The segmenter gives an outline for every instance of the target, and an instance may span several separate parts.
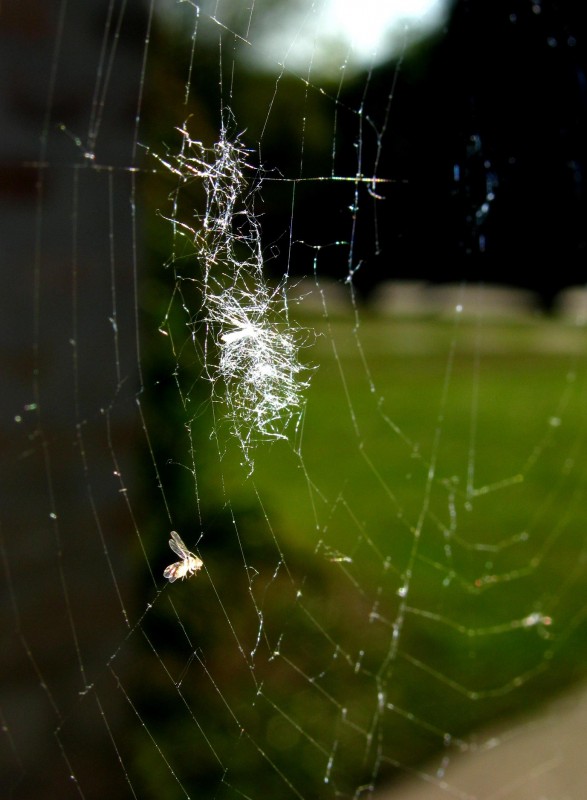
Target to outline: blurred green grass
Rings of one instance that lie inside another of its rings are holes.
[[[389,320],[362,315],[358,330],[345,318],[299,320],[316,334],[302,356],[315,366],[301,423],[288,440],[258,446],[251,476],[238,445],[218,422],[221,406],[203,406],[192,422],[198,461],[198,497],[204,522],[200,551],[215,587],[211,593],[203,576],[176,589],[158,652],[169,650],[170,668],[182,673],[187,655],[170,648],[169,631],[179,607],[182,623],[203,654],[205,668],[195,659],[183,687],[189,708],[196,709],[207,740],[198,748],[193,719],[172,714],[170,744],[185,776],[198,763],[192,785],[202,791],[204,774],[215,797],[234,796],[228,785],[219,790],[217,763],[210,756],[209,742],[228,768],[228,782],[253,798],[262,784],[272,796],[290,796],[283,775],[305,796],[314,796],[323,782],[329,752],[337,748],[330,780],[342,795],[368,779],[380,747],[382,772],[393,773],[394,765],[413,766],[485,723],[525,711],[587,674],[587,638],[586,377],[587,332],[543,318],[522,324]],[[169,684],[144,681],[145,696],[159,708],[176,708]],[[188,482],[182,489],[186,514],[193,505],[193,488]],[[229,707],[248,736],[237,739]],[[253,673],[242,654],[255,652]],[[523,624],[541,614],[542,624]],[[208,436],[212,424],[219,442]]]
[[[587,524],[586,487],[586,331],[543,318],[526,323],[390,320],[362,317],[356,337],[352,323],[341,319],[313,326],[318,336],[308,358],[316,364],[297,444],[301,458],[284,443],[258,449],[250,483],[226,460],[227,496],[244,501],[252,481],[282,547],[323,563],[326,592],[319,592],[314,608],[341,647],[356,653],[375,607],[386,623],[362,647],[376,674],[390,645],[390,627],[400,614],[399,591],[408,582],[407,612],[399,642],[399,655],[388,667],[398,677],[404,673],[408,688],[397,689],[414,711],[427,698],[422,718],[460,731],[502,714],[516,713],[585,673],[586,541]],[[525,627],[520,621],[534,613],[542,614],[549,624]],[[360,635],[348,631],[349,606]],[[260,535],[245,525],[244,538]],[[461,701],[448,703],[444,700],[456,694]]]
[[[435,321],[401,322],[367,318],[362,320],[357,334],[369,370],[367,374],[350,322],[339,321],[326,326],[312,325],[317,334],[315,346],[307,351],[308,360],[316,365],[307,397],[307,407],[295,447],[301,452],[301,464],[285,443],[259,447],[255,455],[254,484],[278,508],[283,506],[282,523],[299,544],[316,542],[306,472],[326,499],[322,503],[317,492],[312,498],[319,508],[330,509],[339,495],[350,498],[364,524],[380,529],[382,518],[401,515],[413,525],[422,509],[430,469],[433,465],[432,493],[440,487],[440,510],[446,511],[446,486],[450,483],[459,498],[483,506],[484,523],[477,540],[493,544],[530,525],[537,514],[549,528],[564,511],[585,476],[583,465],[587,411],[586,375],[587,333],[581,329],[566,327],[547,320],[525,325],[497,323],[455,325]],[[229,458],[225,463],[230,496],[247,487],[240,471]],[[457,534],[467,533],[467,520],[460,516]],[[581,503],[577,503],[576,516],[585,522]],[[464,498],[470,483],[475,496]]]

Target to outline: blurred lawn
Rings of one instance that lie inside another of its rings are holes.
[[[286,550],[307,554],[309,564],[322,563],[329,593],[326,616],[333,631],[344,631],[348,605],[355,605],[358,625],[368,626],[371,609],[376,606],[388,625],[369,641],[374,671],[389,646],[389,627],[399,612],[398,590],[408,580],[408,613],[393,674],[404,675],[411,689],[399,692],[417,708],[423,697],[440,711],[438,726],[452,718],[458,730],[500,713],[514,712],[585,672],[586,639],[584,635],[587,511],[585,496],[587,473],[586,442],[587,397],[586,378],[587,332],[546,319],[520,324],[390,320],[362,317],[358,333],[364,362],[351,323],[341,319],[314,326],[317,339],[306,355],[316,366],[297,443],[302,459],[283,441],[257,450],[253,479],[244,481],[242,469],[232,471],[230,457],[226,460],[227,496],[246,505],[254,482],[276,536]],[[552,624],[527,630],[518,622],[533,612],[552,618]],[[472,703],[449,703],[449,717],[440,689],[452,683],[458,696]],[[359,647],[346,632],[333,635],[352,652]],[[244,532],[245,541],[259,536],[257,519]],[[428,706],[423,719],[437,717]]]
[[[522,324],[384,320],[362,316],[357,344],[351,320],[303,321],[317,336],[302,355],[315,366],[302,424],[290,439],[257,448],[254,473],[249,477],[238,446],[217,426],[222,459],[204,433],[211,408],[198,417],[198,495],[206,523],[200,549],[218,594],[206,591],[203,579],[197,583],[197,613],[190,582],[173,592],[192,637],[201,644],[209,674],[250,735],[236,749],[231,717],[225,718],[225,706],[200,687],[195,669],[186,685],[190,707],[197,707],[207,735],[228,765],[239,792],[283,796],[284,785],[278,773],[260,764],[253,740],[305,796],[316,796],[334,742],[337,747],[331,782],[343,795],[368,779],[378,756],[367,748],[381,747],[383,771],[417,763],[478,726],[527,709],[587,673],[587,584],[586,331],[545,320]],[[193,719],[171,722],[177,758],[200,766],[193,785],[201,788],[208,750],[193,752]],[[234,635],[254,657],[255,687],[247,663],[234,651]],[[543,615],[544,624],[523,625],[531,614]],[[147,686],[149,699],[164,691],[160,686]],[[210,786],[217,786],[214,762],[210,763]],[[186,510],[194,491],[186,486]],[[183,740],[191,747],[180,755]]]
[[[285,442],[259,448],[255,455],[254,483],[280,518],[284,531],[300,545],[316,546],[313,500],[321,525],[340,496],[347,499],[362,524],[372,529],[379,540],[387,537],[381,521],[402,516],[410,526],[416,524],[425,502],[429,468],[433,466],[432,507],[448,525],[447,484],[451,484],[461,508],[468,500],[482,507],[484,523],[473,531],[460,514],[455,533],[473,542],[493,544],[537,525],[549,530],[565,514],[574,518],[580,533],[587,518],[576,492],[584,486],[587,407],[586,375],[587,332],[546,321],[522,325],[423,322],[362,319],[358,337],[370,375],[366,371],[350,322],[331,322],[330,329],[312,324],[317,334],[315,344],[303,354],[316,366],[307,395],[307,407],[295,447],[302,453],[301,464]],[[230,496],[251,490],[240,468],[232,469],[230,457],[226,463]],[[304,469],[318,491],[309,491]],[[468,483],[476,496],[466,497]]]

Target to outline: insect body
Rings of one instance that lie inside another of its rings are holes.
[[[182,560],[169,565],[164,571],[163,576],[172,582],[178,579],[183,579],[196,573],[203,565],[202,560],[191,552],[189,551],[176,531],[171,531],[171,538],[169,541],[169,545],[173,552],[179,556]]]
[[[237,329],[221,334],[220,338],[224,344],[231,344],[247,338],[256,338],[259,333],[259,329],[250,323],[242,323],[236,320],[230,320],[234,322]]]

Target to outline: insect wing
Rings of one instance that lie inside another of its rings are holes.
[[[179,576],[180,578],[179,571],[182,566],[183,562],[177,562],[170,565],[165,569],[163,574],[164,578],[168,579],[170,583],[174,582]]]
[[[169,545],[173,552],[177,554],[180,558],[184,559],[188,557],[189,553],[187,548],[179,536],[176,531],[171,531],[171,537],[172,537],[169,541]]]
[[[244,329],[240,329],[222,334],[220,338],[226,344],[239,341],[240,339],[244,338],[248,335],[248,331]]]

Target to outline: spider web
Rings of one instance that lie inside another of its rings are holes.
[[[323,35],[328,5],[312,5],[281,59],[267,46],[267,30],[285,29],[290,16],[281,4],[61,3],[6,6],[5,62],[19,65],[5,105],[4,187],[4,436],[1,535],[3,566],[2,796],[16,797],[288,797],[459,798],[580,796],[582,697],[553,700],[585,672],[585,328],[545,317],[493,318],[466,281],[442,294],[418,285],[363,291],[395,273],[381,243],[400,218],[410,184],[396,155],[393,119],[400,66],[410,57],[411,37],[403,34],[392,71],[317,36],[303,70],[292,49],[314,17]],[[464,148],[485,177],[479,194],[470,175],[470,239],[483,251],[486,219],[499,189],[477,133]],[[172,529],[204,564],[195,576],[168,584],[162,570],[178,558],[167,546]],[[321,66],[328,43],[335,75]],[[418,315],[404,314],[416,292]],[[455,182],[467,170],[455,164]]]

